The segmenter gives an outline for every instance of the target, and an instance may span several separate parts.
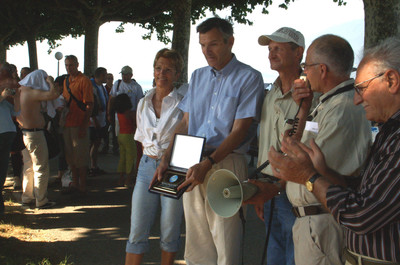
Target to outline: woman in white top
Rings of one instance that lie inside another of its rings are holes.
[[[175,255],[179,248],[181,222],[183,218],[183,210],[182,201],[147,192],[155,171],[165,150],[167,149],[175,127],[183,116],[181,110],[177,107],[182,98],[174,87],[174,83],[178,81],[183,65],[183,61],[180,55],[174,50],[162,49],[157,54],[154,61],[154,77],[155,87],[146,94],[140,101],[137,108],[137,129],[135,135],[135,139],[143,144],[143,153],[138,170],[136,183],[132,197],[131,227],[126,249],[126,264],[140,264],[144,253],[148,251],[149,247],[148,239],[150,231],[158,210],[159,204],[161,204],[160,226],[161,232],[161,264],[173,264]]]

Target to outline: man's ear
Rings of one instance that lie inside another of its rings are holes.
[[[400,92],[400,73],[393,69],[389,69],[385,75],[386,79],[385,81],[388,83],[388,88],[390,93],[393,94],[399,94]]]
[[[326,64],[321,64],[320,63],[319,70],[321,73],[321,79],[323,79],[327,77],[328,72],[328,68]]]
[[[298,46],[300,47],[297,47],[296,52],[296,57],[300,59],[301,58],[303,57],[304,49],[302,46]]]

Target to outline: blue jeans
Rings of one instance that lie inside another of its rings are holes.
[[[268,246],[267,251],[267,265],[295,265],[294,258],[294,247],[292,233],[292,228],[296,218],[291,210],[292,206],[287,197],[286,193],[284,192],[280,195],[275,197],[275,205],[273,210],[273,214]],[[270,215],[271,201],[264,204],[264,218],[267,231]]]
[[[139,254],[146,253],[149,249],[148,239],[150,234],[150,230],[154,222],[158,209],[159,202],[161,204],[160,228],[161,234],[161,240],[160,245],[161,249],[167,252],[177,252],[179,249],[181,224],[183,219],[183,208],[182,199],[177,200],[157,194],[151,193],[148,190],[149,186],[159,162],[143,154],[141,159],[138,171],[136,183],[132,197],[131,226],[130,233],[126,248],[126,252],[130,253]]]

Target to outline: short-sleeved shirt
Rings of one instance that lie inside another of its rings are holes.
[[[282,95],[281,86],[281,81],[279,76],[275,81],[265,97],[262,108],[261,114],[259,143],[258,166],[267,161],[270,148],[272,145],[276,150],[280,150],[281,146],[282,135],[285,130],[285,121],[288,119],[293,119],[298,109],[298,106],[292,97],[292,94],[290,90],[286,93]],[[272,169],[268,165],[262,172],[269,175],[273,175]]]
[[[353,84],[354,80],[351,79],[340,84],[328,92],[322,95],[319,99],[321,103],[312,114],[316,116],[311,121],[318,125],[318,131],[306,129],[303,134],[302,141],[308,145],[311,138],[314,138],[324,155],[327,165],[343,175],[356,175],[366,159],[371,142],[371,130],[370,125],[366,118],[364,108],[360,105],[354,105],[353,101],[354,93],[354,89],[335,95],[331,97],[330,96],[340,89]],[[318,200],[312,193],[308,192],[305,186],[291,182],[287,182],[286,189],[289,199],[294,206],[304,206],[312,204],[319,204]],[[326,101],[323,100],[328,97],[330,97]]]
[[[189,113],[189,123],[188,134],[197,136],[206,137],[206,148],[211,149],[216,149],[230,133],[232,129],[233,124],[236,119],[253,118],[258,121],[262,104],[264,89],[263,79],[260,72],[245,64],[238,61],[234,55],[231,60],[222,70],[218,71],[209,66],[195,70],[192,75],[187,93],[179,106],[182,111]],[[241,145],[234,152],[243,153],[247,151],[248,145]]]
[[[131,100],[132,106],[132,111],[136,111],[137,107],[138,104],[140,99],[143,98],[143,92],[142,88],[136,81],[132,79],[130,83],[125,83],[125,82],[121,80],[117,80],[114,84],[110,92],[111,97],[116,97],[117,95],[122,94],[124,93],[128,95]],[[118,87],[118,83],[120,83],[119,85]]]
[[[133,121],[127,117],[124,113],[117,113],[117,115],[119,123],[119,133],[122,134],[133,134],[134,132],[134,128]]]
[[[73,95],[79,100],[86,104],[89,103],[93,103],[94,99],[93,94],[93,87],[91,82],[89,78],[80,72],[79,73],[72,82],[71,77],[69,77],[69,87]],[[79,108],[75,100],[71,98],[71,102],[69,107],[69,111],[66,118],[65,127],[77,127],[81,126],[84,121],[84,116],[85,112]],[[70,102],[70,95],[67,89],[66,82],[65,80],[64,83],[63,97],[65,98],[66,102]]]

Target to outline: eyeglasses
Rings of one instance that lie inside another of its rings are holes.
[[[307,69],[306,68],[321,64],[322,63],[313,63],[311,64],[301,63],[300,66],[301,67],[303,71]]]
[[[373,77],[359,83],[354,85],[354,87],[357,93],[361,96],[368,87],[370,85],[371,81],[384,75],[385,73],[386,72],[381,72],[383,73],[378,74]],[[367,82],[368,82],[370,82],[365,86],[361,87],[360,85],[361,85]]]

